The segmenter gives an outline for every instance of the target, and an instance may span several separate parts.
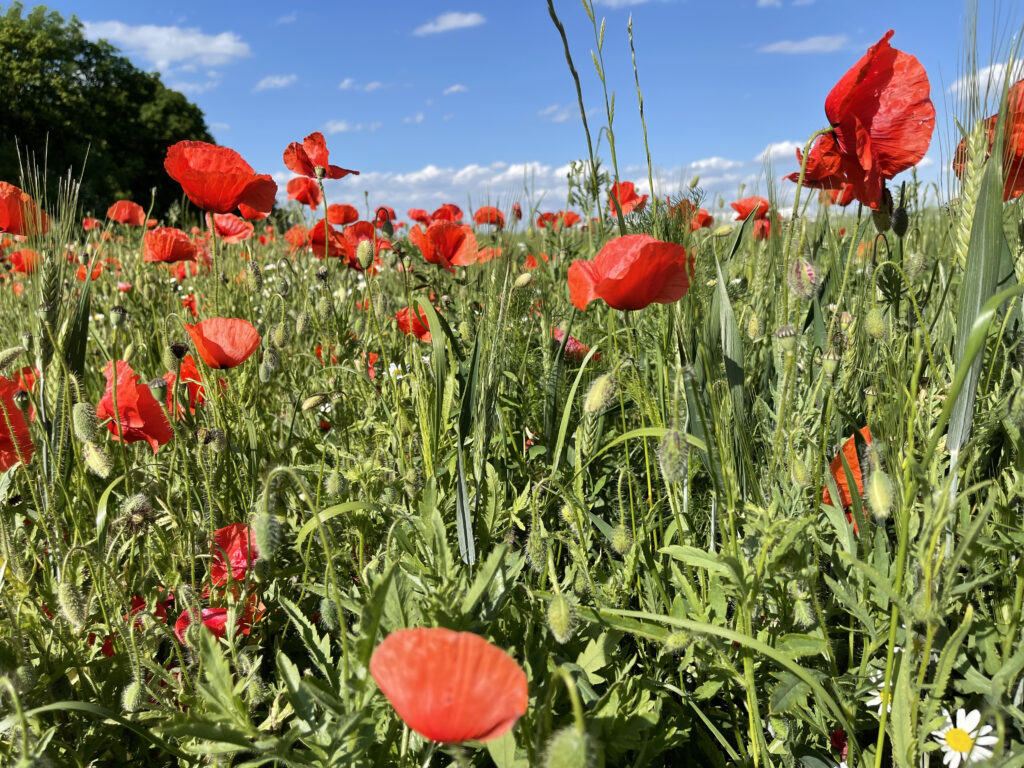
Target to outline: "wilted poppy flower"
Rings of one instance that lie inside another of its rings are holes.
[[[82,225],[85,230],[88,231],[102,227],[102,222],[95,218],[87,217],[82,219]]]
[[[269,215],[269,211],[259,211],[244,203],[240,203],[238,207],[239,212],[242,217],[243,218],[250,221],[256,221],[265,219]]]
[[[225,243],[240,243],[250,238],[254,233],[254,225],[250,222],[232,214],[212,214],[213,229],[218,237]],[[212,220],[209,213],[207,219],[208,224]]]
[[[5,472],[20,461],[27,465],[31,463],[34,447],[25,417],[15,404],[13,394],[23,388],[19,384],[0,375],[0,407],[2,411],[0,421],[0,470]]]
[[[261,554],[256,543],[254,530],[246,524],[236,523],[221,528],[214,532],[213,550],[210,568],[211,581],[216,587],[227,584],[229,571],[234,582],[244,580],[248,571]]]
[[[843,465],[844,457],[854,480],[857,496],[863,495],[863,478],[868,456],[863,455],[864,449],[859,450],[856,437],[852,436],[843,443],[841,454],[836,456],[830,463],[829,468],[838,489],[840,497],[840,503],[843,509],[853,504],[851,491]],[[865,448],[871,444],[872,438],[869,428],[865,426],[859,430]],[[822,502],[827,505],[833,505],[833,500],[827,486],[823,489]]]
[[[882,203],[884,182],[918,163],[927,152],[934,128],[935,110],[929,95],[930,87],[925,69],[915,57],[891,47],[889,41],[895,32],[889,30],[840,80],[825,99],[825,113],[833,129],[834,148],[825,141],[818,155],[826,159],[833,151],[839,160],[839,173],[853,186],[854,196],[866,206],[877,210]]]
[[[477,241],[470,225],[461,225],[444,219],[433,221],[425,231],[418,226],[414,227],[409,234],[410,242],[419,248],[425,260],[443,267],[449,271],[454,271],[454,266],[463,266],[474,263],[477,257]]]
[[[451,743],[495,739],[506,733],[526,711],[529,702],[526,674],[507,653],[475,634],[439,628],[417,628],[394,631],[375,649],[370,661],[370,673],[401,719],[413,730],[432,741]]]
[[[271,177],[265,174],[257,175],[250,165],[234,150],[198,141],[181,141],[168,148],[164,166],[169,176],[180,184],[188,197],[196,206],[206,211],[216,213],[229,213],[243,203],[257,211],[271,211],[278,186]]]
[[[517,202],[512,204],[511,213],[512,217],[518,220],[522,220],[523,216],[521,205]]]
[[[198,353],[208,367],[216,369],[231,368],[241,364],[253,354],[261,342],[261,338],[252,324],[243,319],[231,318],[210,318],[193,325],[184,325],[191,337]]]
[[[142,226],[146,224],[146,213],[142,206],[130,200],[119,200],[110,206],[107,212],[107,218],[113,221],[131,226]]]
[[[425,227],[429,226],[431,222],[431,216],[423,209],[409,209],[407,212],[407,216],[412,220],[421,224]]]
[[[493,206],[486,206],[478,208],[473,217],[475,223],[482,225],[494,225],[501,229],[505,227],[505,218],[503,213],[497,208]]]
[[[306,137],[302,143],[294,142],[288,145],[283,155],[284,163],[288,169],[302,176],[313,178],[320,178],[339,179],[349,174],[359,175],[359,171],[349,170],[328,163],[329,155],[323,135],[319,132],[314,132]]]
[[[564,358],[571,362],[578,363],[582,361],[590,350],[589,346],[583,344],[577,339],[570,334],[568,339],[565,343]],[[552,338],[555,345],[560,347],[565,337],[565,332],[560,328],[552,327]],[[600,353],[596,353],[593,357],[593,361],[598,361],[602,358]]]
[[[427,342],[431,342],[431,334],[426,314],[422,307],[417,305],[414,312],[409,305],[401,309],[395,315],[399,329],[403,331],[406,335],[413,335],[421,341]]]
[[[1003,200],[1007,201],[1015,199],[1024,193],[1024,79],[1014,84],[1009,90],[1004,131],[1003,176],[1004,181]],[[967,160],[966,139],[962,139],[954,152],[953,169],[957,176],[962,179]],[[984,129],[987,134],[988,145],[987,153],[991,153],[994,142],[998,115],[994,115],[984,120]]]
[[[680,300],[688,290],[694,267],[693,256],[677,244],[660,241],[647,234],[623,236],[611,239],[591,261],[575,260],[567,271],[571,302],[582,311],[593,300],[599,298],[615,309],[628,310],[641,309],[654,302],[666,304]]]
[[[22,274],[31,274],[35,273],[42,262],[42,256],[37,252],[31,249],[20,249],[9,254],[8,258],[14,272]]]
[[[636,193],[634,183],[626,181],[613,184],[608,201],[611,214],[616,215],[615,201],[617,200],[624,216],[634,211],[640,211],[644,209],[648,198],[646,194],[641,196]]]
[[[358,211],[354,206],[347,204],[332,204],[327,207],[327,221],[334,225],[343,226],[359,220],[359,215]]]
[[[29,236],[39,234],[45,234],[49,229],[49,220],[46,214],[38,209],[32,197],[16,186],[7,182],[0,181],[0,232],[16,235]]]
[[[463,217],[463,212],[459,206],[449,203],[445,203],[433,212],[430,217],[432,222],[438,220],[444,220],[457,223],[462,221]]]
[[[173,432],[164,410],[151,393],[148,384],[139,384],[139,377],[126,361],[116,361],[116,368],[112,362],[108,362],[105,372],[107,382],[105,394],[97,405],[97,417],[101,420],[109,419],[107,427],[114,440],[122,440],[126,443],[147,441],[155,454],[159,446],[172,440]],[[115,410],[114,400],[115,378],[117,401]]]
[[[307,205],[315,211],[322,201],[322,192],[316,180],[303,176],[299,176],[288,181],[286,188],[287,194],[289,199],[295,200],[301,204]]]
[[[290,252],[295,252],[300,248],[305,246],[309,238],[309,232],[307,228],[301,225],[295,225],[286,231],[284,237],[290,246]]]
[[[735,219],[739,221],[746,220],[753,212],[755,220],[766,218],[770,207],[770,203],[766,198],[759,196],[752,196],[730,203],[731,207],[738,213]]]
[[[196,255],[196,247],[187,234],[179,229],[171,227],[165,227],[148,231],[143,237],[143,261],[148,262],[169,263],[194,260]]]

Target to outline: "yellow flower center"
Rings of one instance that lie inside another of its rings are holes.
[[[958,728],[951,728],[945,735],[946,744],[954,751],[965,754],[970,752],[975,742],[968,733],[962,729]]]

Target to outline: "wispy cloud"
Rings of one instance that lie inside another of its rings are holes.
[[[359,90],[369,92],[375,91],[384,87],[384,83],[380,81],[373,81],[363,84],[358,83],[354,78],[348,77],[339,83],[339,89],[345,91]]]
[[[233,32],[224,32],[214,35],[205,34],[197,28],[186,28],[174,26],[139,25],[133,26],[117,21],[83,22],[83,31],[90,40],[104,39],[115,44],[123,50],[148,62],[158,69],[165,70],[173,66],[187,64],[205,66],[217,66],[226,64],[236,59],[251,56],[252,52],[248,44]]]
[[[214,122],[209,124],[209,128],[213,131],[218,132],[222,132],[230,130],[230,126],[228,123],[220,122]]]
[[[762,152],[761,152],[753,159],[758,162],[763,162],[766,158],[770,158],[773,162],[785,159],[794,159],[797,148],[802,150],[804,144],[793,141],[781,141],[768,144]]]
[[[343,120],[329,120],[323,127],[323,131],[328,134],[332,134],[352,132],[367,131],[372,133],[381,127],[382,123],[378,122],[361,123],[353,123]]]
[[[699,172],[716,171],[723,171],[743,166],[743,162],[729,159],[717,156],[700,159],[689,164],[689,168]]]
[[[466,13],[460,12],[445,12],[430,21],[416,28],[413,34],[419,36],[441,33],[454,30],[473,27],[484,24],[486,20],[482,14],[475,12]]]
[[[958,99],[966,97],[973,91],[977,90],[980,97],[998,97],[1006,80],[1009,67],[1008,62],[997,62],[958,79],[948,88],[948,92]],[[1010,75],[1014,81],[1024,78],[1024,60],[1018,60],[1014,62],[1013,71]]]
[[[258,92],[266,90],[281,89],[286,88],[297,82],[298,76],[294,74],[276,75],[267,76],[260,80],[253,89],[253,92]]]
[[[842,35],[827,36],[823,35],[809,37],[799,41],[785,40],[772,43],[757,49],[759,53],[803,54],[824,53],[834,52],[842,49],[847,46],[849,41],[847,36]]]
[[[285,15],[280,16],[276,21],[277,25],[289,24],[293,23],[297,20],[298,16],[297,12],[292,12]]]
[[[468,87],[462,84],[457,83],[450,86],[443,91],[443,95],[449,95],[459,93],[464,93],[468,91]]]
[[[781,7],[782,3],[781,0],[757,0],[757,7]]]
[[[219,73],[215,71],[207,71],[205,80],[189,80],[171,79],[167,82],[167,86],[172,89],[187,95],[197,95],[211,90],[219,85],[221,81],[221,77]]]
[[[565,122],[569,120],[574,112],[572,106],[565,106],[557,104],[553,104],[538,111],[538,115],[547,121],[557,123]]]
[[[419,124],[423,122],[425,118],[424,112],[419,112],[414,115],[403,118],[403,123],[410,123]]]

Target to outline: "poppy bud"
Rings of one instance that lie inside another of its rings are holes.
[[[892,216],[891,225],[894,233],[901,239],[905,236],[909,226],[909,218],[907,210],[903,205],[894,209]]]
[[[75,436],[83,443],[90,443],[95,441],[98,425],[95,406],[90,403],[84,402],[79,402],[74,405],[72,411],[72,419]]]
[[[805,463],[797,456],[793,461],[791,468],[791,475],[793,483],[798,487],[805,487],[810,484],[811,480],[810,473]]]
[[[221,453],[227,446],[227,439],[224,431],[218,428],[209,428],[204,445],[208,447],[215,453]]]
[[[126,323],[129,314],[126,308],[121,305],[114,305],[110,310],[110,321],[113,328],[120,328]]]
[[[338,610],[335,601],[326,595],[320,601],[318,611],[320,615],[321,624],[329,631],[337,631],[340,625]]]
[[[280,519],[275,514],[266,514],[260,513],[253,518],[252,527],[255,539],[261,559],[271,560],[279,549],[283,538],[283,532]]]
[[[278,292],[283,298],[287,298],[290,294],[291,290],[291,283],[288,278],[283,276],[279,278],[278,287]]]
[[[263,275],[262,270],[255,261],[251,260],[246,262],[245,277],[245,283],[248,290],[254,293],[260,291],[263,286]]]
[[[610,542],[613,550],[620,556],[624,556],[628,553],[632,546],[632,539],[629,529],[624,525],[620,524],[613,529]]]
[[[585,414],[597,414],[602,412],[610,406],[618,393],[618,382],[614,374],[609,372],[598,377],[591,385],[585,398],[583,410]]]
[[[301,311],[296,319],[296,336],[303,336],[309,328],[311,323],[311,317],[308,311]]]
[[[304,412],[320,407],[329,401],[330,397],[329,393],[315,393],[304,400],[301,406],[301,410]]]
[[[16,406],[23,414],[27,414],[31,405],[30,395],[25,389],[17,389],[13,395],[13,400]]]
[[[881,310],[874,306],[867,314],[865,318],[865,331],[871,338],[877,341],[883,340],[887,335],[887,324]]]
[[[691,634],[682,630],[677,630],[668,634],[664,642],[665,648],[669,653],[676,654],[684,652],[692,640]]]
[[[372,266],[374,259],[374,250],[372,242],[368,239],[359,241],[356,250],[356,257],[357,261],[364,271]]]
[[[276,349],[271,347],[265,350],[263,356],[263,364],[266,365],[271,372],[275,372],[280,369],[281,359],[280,354]]]
[[[83,447],[83,455],[87,468],[100,478],[105,479],[109,476],[113,468],[113,461],[109,453],[100,445],[93,443],[86,443]]]
[[[343,492],[345,483],[342,474],[337,469],[328,474],[325,483],[325,491],[328,497],[333,498],[339,498]]]
[[[36,316],[44,322],[52,322],[55,314],[55,304],[44,302],[39,304],[36,310]]]
[[[6,370],[25,350],[21,347],[11,347],[0,352],[0,370]]]
[[[88,604],[85,596],[79,588],[69,580],[65,580],[59,585],[57,597],[60,610],[75,632],[80,631],[85,625],[88,619]]]
[[[892,222],[893,202],[891,194],[887,188],[883,190],[883,198],[879,208],[871,211],[873,221],[878,232],[883,234],[892,228]]]
[[[779,343],[780,348],[787,353],[792,352],[796,345],[797,337],[797,330],[791,325],[785,325],[776,330],[775,335]]]
[[[26,331],[22,333],[22,347],[26,352],[31,353],[33,348],[33,343],[34,339],[33,335],[30,331]]]
[[[284,323],[282,322],[275,325],[272,330],[270,335],[272,344],[278,348],[282,348],[286,346],[290,339],[290,328]]]
[[[576,617],[575,606],[573,600],[560,592],[554,596],[548,605],[547,616],[548,627],[556,641],[560,644],[564,644],[570,641],[574,634]]]
[[[658,462],[666,483],[677,483],[686,476],[689,445],[685,437],[678,429],[673,428],[666,431],[659,442],[658,453]]]
[[[802,300],[810,300],[814,295],[818,280],[817,270],[811,262],[798,256],[791,264],[787,272],[787,281],[790,289],[796,297]]]
[[[827,351],[822,360],[822,367],[826,375],[831,378],[835,373],[838,367],[840,360],[840,355],[838,350],[834,346]]]
[[[157,517],[148,498],[145,494],[135,494],[124,501],[121,506],[121,524],[131,535],[136,535],[142,532]]]
[[[139,710],[143,702],[144,688],[141,682],[137,680],[134,680],[126,686],[122,692],[122,706],[125,712],[130,714]]]
[[[130,342],[125,348],[122,354],[121,358],[125,363],[130,363],[134,355],[136,348],[134,342]]]
[[[533,279],[532,273],[528,272],[518,276],[514,282],[513,286],[513,290],[521,289],[528,286],[532,283]]]
[[[919,252],[908,254],[904,262],[904,269],[908,279],[913,281],[922,275],[926,268],[927,264],[926,260],[923,254]]]
[[[527,540],[525,549],[528,563],[532,569],[537,573],[543,573],[547,566],[547,541],[546,534],[542,526],[536,525],[532,527]]]
[[[275,370],[264,360],[259,364],[258,373],[259,381],[264,384],[269,383]]]
[[[581,732],[574,724],[558,730],[552,737],[548,744],[543,768],[590,768],[595,765],[594,747],[592,741],[586,732]]]
[[[763,324],[760,318],[755,314],[749,314],[746,326],[746,330],[748,337],[752,340],[758,339],[762,334],[764,330]]]
[[[700,174],[693,176],[689,183],[689,187],[691,190],[695,189],[699,185],[700,179]]]
[[[326,324],[330,318],[332,310],[332,306],[330,298],[324,294],[317,301],[315,309],[320,322]]]
[[[871,473],[868,481],[866,494],[869,506],[875,518],[880,521],[885,520],[891,512],[893,501],[893,483],[887,474],[880,468],[875,468]]]

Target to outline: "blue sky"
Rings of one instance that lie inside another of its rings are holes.
[[[260,172],[273,173],[282,187],[289,176],[282,162],[283,147],[317,129],[325,133],[333,162],[363,172],[329,187],[331,201],[361,205],[368,189],[371,204],[431,208],[449,199],[461,205],[524,200],[523,173],[546,209],[564,204],[566,163],[586,156],[586,143],[562,47],[543,0],[357,3],[345,1],[298,4],[280,1],[139,3],[135,0],[52,0],[51,7],[85,22],[88,36],[108,38],[142,68],[161,71],[166,84],[183,91],[203,109],[216,140],[239,151]],[[632,16],[651,152],[662,192],[672,192],[697,172],[711,195],[734,200],[740,184],[764,194],[763,155],[768,150],[778,175],[794,170],[793,146],[824,125],[824,97],[844,72],[890,28],[897,30],[891,44],[920,58],[928,72],[938,113],[937,129],[922,172],[937,178],[949,155],[951,87],[959,75],[966,8],[964,0],[606,0],[595,5],[598,20],[606,18],[604,54],[608,83],[616,98],[615,131],[620,174],[646,188],[646,168],[626,26]],[[590,54],[595,45],[591,23],[578,0],[556,0],[555,6],[566,28],[594,134],[605,122],[603,97]],[[1004,8],[995,26],[990,3],[984,0],[979,37],[986,42],[1018,27],[1020,19]]]

